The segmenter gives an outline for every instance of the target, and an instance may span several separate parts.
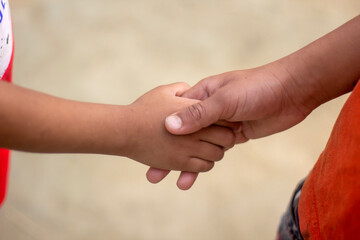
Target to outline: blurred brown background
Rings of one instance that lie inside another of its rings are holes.
[[[262,0],[127,0],[11,0],[16,46],[14,81],[17,84],[61,97],[85,101],[115,104],[128,104],[147,91],[159,85],[179,81],[185,81],[192,85],[206,76],[231,70],[255,67],[277,59],[294,51],[337,27],[358,14],[360,0],[295,0],[291,1],[279,0],[270,1]],[[207,239],[273,239],[279,219],[298,180],[307,174],[325,145],[333,124],[347,96],[344,96],[320,107],[302,123],[286,132],[240,145],[229,151],[224,159],[211,172],[201,175],[192,189],[186,192],[178,190],[175,184],[178,173],[172,173],[164,182],[153,186],[144,179],[147,167],[125,158],[97,155],[54,155],[13,152],[12,156],[9,189],[7,201],[0,211],[0,240],[33,239],[144,239],[148,240]]]

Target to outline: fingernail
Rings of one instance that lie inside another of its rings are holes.
[[[171,115],[166,118],[166,122],[167,126],[171,128],[172,129],[180,129],[182,126],[182,122],[181,118],[176,115]]]

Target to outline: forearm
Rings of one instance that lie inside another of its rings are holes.
[[[353,19],[342,26],[310,44],[302,49],[274,63],[279,65],[286,70],[289,75],[285,84],[292,91],[297,91],[300,95],[293,92],[289,93],[300,98],[303,104],[311,109],[315,108],[321,104],[348,92],[352,90],[360,77],[360,15]]]
[[[129,136],[131,118],[128,114],[128,108],[123,106],[117,106],[86,103],[66,100],[23,88],[0,81],[0,147],[33,152],[72,153],[98,153],[124,155],[126,147],[126,141]]]

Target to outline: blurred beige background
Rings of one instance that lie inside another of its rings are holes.
[[[128,104],[147,91],[159,85],[179,81],[185,81],[192,85],[204,77],[221,72],[258,66],[287,55],[335,28],[358,14],[360,0],[295,0],[291,1],[279,0],[270,1],[262,0],[127,0],[11,0],[16,46],[14,80],[16,84],[66,98],[84,101],[118,104]],[[147,167],[126,158],[97,155],[54,155],[13,152],[12,156],[9,189],[7,201],[0,211],[0,240],[33,239],[146,239],[150,240],[205,239],[273,239],[279,219],[298,180],[307,174],[325,145],[333,124],[346,96],[319,107],[302,123],[286,132],[238,146],[228,152],[225,158],[211,172],[201,175],[192,189],[185,192],[178,190],[175,184],[178,173],[173,173],[159,185],[152,185],[145,180]]]

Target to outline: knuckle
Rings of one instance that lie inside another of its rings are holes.
[[[235,133],[231,130],[229,130],[228,134],[227,132],[226,141],[226,145],[227,143],[226,147],[232,148],[235,145],[236,141],[236,137]]]
[[[215,149],[214,157],[215,161],[219,161],[222,160],[223,156],[224,158],[224,150],[219,148],[218,147],[216,151]]]
[[[188,166],[186,171],[193,172],[205,172],[209,171],[213,168],[215,163],[214,162],[200,159],[192,159],[191,164]]]
[[[190,87],[190,85],[188,83],[184,82],[178,82],[175,84],[178,84],[183,87]]]
[[[199,103],[192,105],[189,107],[188,108],[188,114],[190,119],[198,120],[202,119],[205,114],[206,114],[206,110],[202,103]]]
[[[248,141],[249,139],[242,133],[244,132],[238,132],[240,133],[236,133],[235,136],[235,144],[244,143]]]
[[[209,171],[213,168],[215,164],[214,162],[204,161],[203,160],[203,164],[199,167],[199,172],[207,172]]]

